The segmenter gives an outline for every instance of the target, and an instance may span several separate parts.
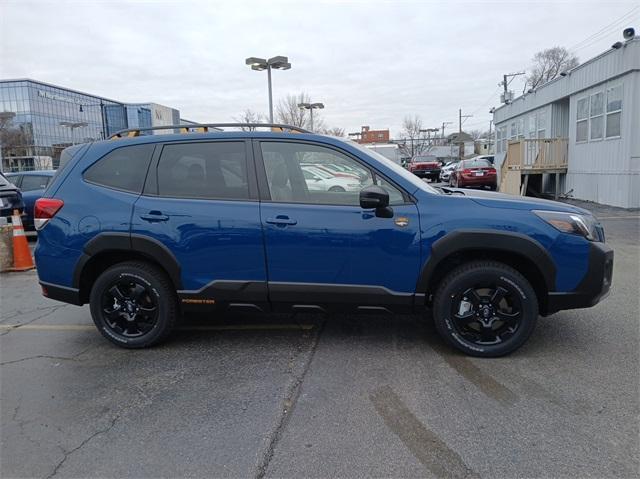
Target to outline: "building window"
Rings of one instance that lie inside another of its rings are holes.
[[[542,139],[546,137],[546,117],[545,112],[539,112],[537,116],[538,122],[538,130],[537,135],[538,139]]]
[[[517,126],[516,122],[512,122],[511,124],[510,133],[510,139],[515,139],[517,136]]]
[[[584,97],[586,98],[579,99],[577,103],[577,114],[576,137],[576,142],[586,142],[588,139],[588,133],[589,103],[589,97]]]
[[[530,139],[532,139],[536,138],[536,114],[532,114],[529,118],[529,125],[528,134]]]
[[[520,118],[517,123],[517,127],[518,139],[524,139],[524,118]]]
[[[622,102],[622,85],[617,85],[617,86],[607,89],[607,103],[606,126],[606,137],[610,138],[621,137],[621,124]]]
[[[603,138],[604,130],[604,119],[603,115],[604,111],[604,92],[598,92],[590,96],[590,140],[599,140]]]

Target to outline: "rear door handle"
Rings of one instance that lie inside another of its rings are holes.
[[[150,211],[149,214],[144,214],[140,215],[140,219],[150,222],[161,222],[169,220],[169,216],[163,214],[159,211]]]
[[[293,219],[290,219],[288,216],[284,215],[279,215],[274,218],[267,218],[265,221],[270,224],[279,225],[296,225],[297,221]]]

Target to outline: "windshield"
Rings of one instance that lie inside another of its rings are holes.
[[[413,161],[416,162],[436,162],[438,161],[436,156],[416,156]]]
[[[441,194],[440,192],[423,181],[396,163],[382,155],[355,142],[348,140],[343,140],[346,142],[368,156],[375,158],[404,179],[414,185],[415,187],[432,194]]]

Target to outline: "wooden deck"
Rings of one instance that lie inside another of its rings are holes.
[[[516,195],[526,195],[529,175],[555,174],[555,198],[559,195],[560,174],[566,174],[568,165],[568,138],[556,138],[554,139],[521,139],[509,142],[505,159],[501,167],[500,191]]]

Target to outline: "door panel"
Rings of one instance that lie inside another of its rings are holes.
[[[246,142],[228,142],[194,142],[165,145],[156,166],[149,174],[155,176],[150,183],[157,189],[157,195],[143,195],[136,201],[132,221],[132,232],[147,235],[160,241],[172,251],[181,267],[181,274],[184,290],[181,296],[195,302],[197,297],[202,297],[208,301],[227,301],[244,300],[256,303],[267,302],[265,258],[253,162],[248,160]]]
[[[339,151],[317,145],[295,142],[269,142],[263,141],[258,149],[264,159],[258,168],[265,180],[261,184],[267,195],[261,206],[261,217],[264,227],[270,299],[275,302],[299,303],[352,303],[356,305],[380,305],[412,302],[419,269],[420,248],[419,243],[419,220],[416,205],[405,201],[402,193],[389,182],[383,183],[377,175],[365,165]],[[394,218],[378,218],[373,210],[363,210],[359,205],[359,190],[375,182],[390,190],[394,212]],[[347,168],[354,174],[348,178],[330,179],[331,183],[342,188],[318,192],[309,187],[304,172],[315,162]]]

